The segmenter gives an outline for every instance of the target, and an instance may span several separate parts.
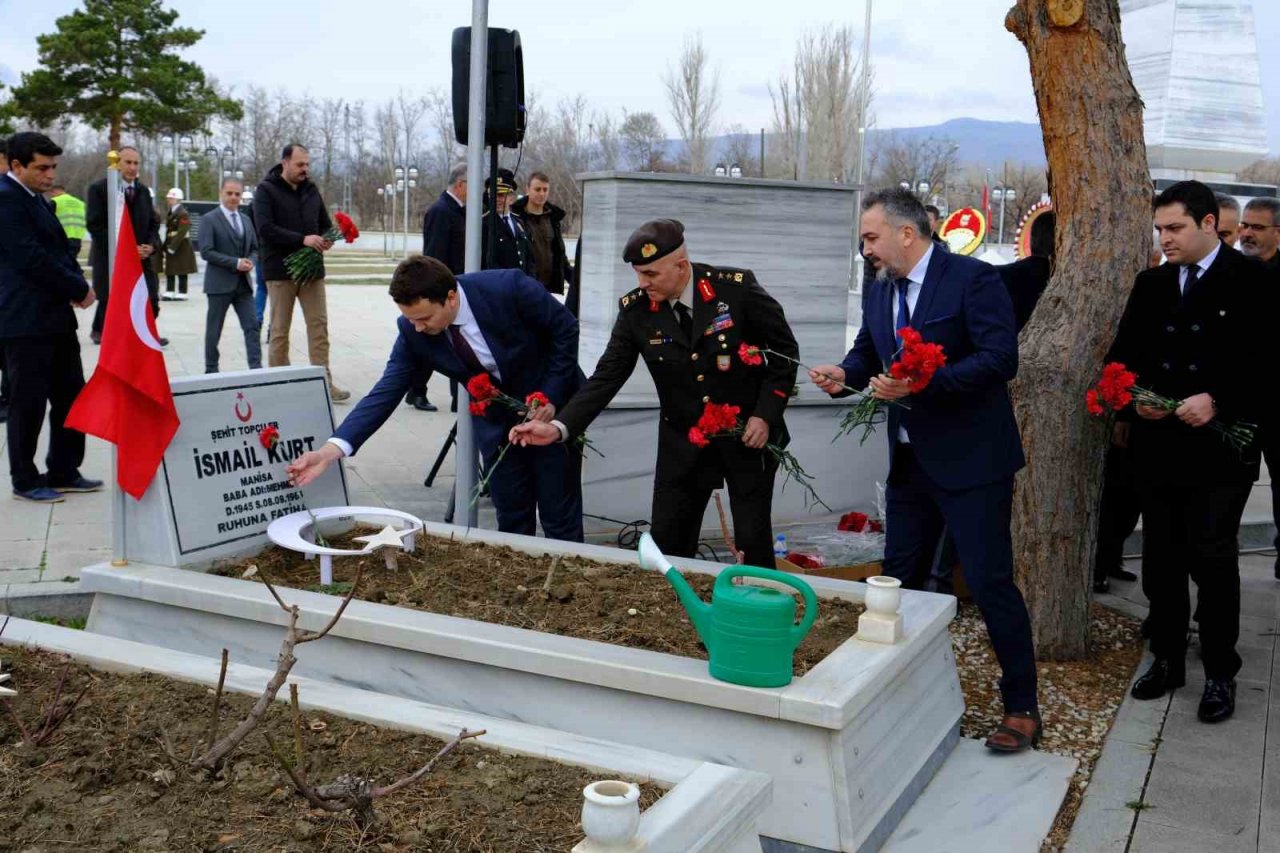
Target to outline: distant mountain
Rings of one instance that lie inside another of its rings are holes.
[[[871,146],[891,144],[894,139],[904,142],[932,137],[942,140],[949,140],[959,145],[958,158],[961,163],[997,167],[1008,161],[1036,165],[1045,164],[1045,156],[1041,130],[1038,124],[1018,122],[998,122],[967,118],[961,118],[930,126],[893,128],[874,128],[871,132]],[[732,137],[726,135],[715,138],[712,149],[716,155],[712,160],[726,160]],[[673,160],[679,156],[683,146],[679,140],[667,140],[666,156]]]
[[[932,137],[950,140],[960,145],[958,156],[960,162],[997,166],[1007,161],[1036,165],[1046,163],[1041,127],[1037,124],[1020,122],[997,122],[966,118],[958,118],[936,125],[920,127],[873,129],[871,145],[875,145],[893,137],[904,140],[911,140]]]

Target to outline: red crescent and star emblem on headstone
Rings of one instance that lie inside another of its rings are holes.
[[[240,422],[248,422],[252,417],[252,405],[244,397],[243,393],[238,392],[236,396],[237,401],[234,408],[235,415]],[[245,409],[242,415],[241,408],[242,401],[244,403]]]

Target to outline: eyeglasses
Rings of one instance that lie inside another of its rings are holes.
[[[1251,231],[1262,232],[1269,229],[1280,227],[1276,225],[1269,225],[1257,224],[1245,222],[1241,222],[1238,227],[1240,232],[1247,232]]]

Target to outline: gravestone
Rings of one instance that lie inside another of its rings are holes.
[[[348,505],[347,487],[341,465],[333,465],[317,480],[301,490],[287,483],[284,466],[305,451],[319,448],[335,428],[323,368],[307,366],[231,372],[174,379],[171,383],[180,426],[150,487],[140,501],[116,497],[117,511],[124,510],[124,557],[129,560],[174,567],[204,568],[217,561],[255,553],[269,544],[265,531],[272,519],[304,509]],[[262,445],[258,433],[269,425],[279,430],[279,444],[270,450]]]

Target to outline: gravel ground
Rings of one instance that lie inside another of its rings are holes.
[[[1053,851],[1062,849],[1106,736],[1128,688],[1142,652],[1139,620],[1093,605],[1089,657],[1078,662],[1038,662],[1039,690],[1044,732],[1040,750],[1077,759],[1080,764],[1043,850]],[[1002,710],[998,689],[999,669],[980,615],[973,604],[961,604],[957,617],[950,627],[966,708],[961,724],[961,736],[984,740],[1000,721]]]

